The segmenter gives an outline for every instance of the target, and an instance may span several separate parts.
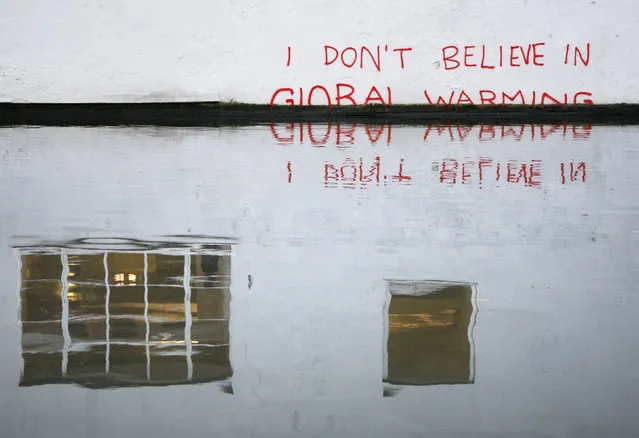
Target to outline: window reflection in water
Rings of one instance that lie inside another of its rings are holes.
[[[117,250],[96,251],[73,248],[21,248],[20,253],[21,265],[20,312],[22,328],[22,348],[23,368],[20,384],[24,386],[70,382],[92,387],[166,385],[228,380],[232,373],[229,354],[230,282],[230,245],[210,245],[205,248],[163,248],[151,251]]]
[[[384,383],[391,385],[469,384],[474,382],[474,349],[472,333],[474,328],[475,310],[475,286],[471,284],[434,281],[402,281],[390,280],[388,284],[390,300],[387,305],[386,338],[384,354],[385,366]]]

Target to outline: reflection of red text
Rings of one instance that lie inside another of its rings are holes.
[[[541,187],[541,172],[542,160],[532,160],[526,163],[521,163],[514,160],[509,160],[504,162],[494,161],[491,158],[481,157],[477,160],[459,160],[451,158],[445,158],[438,164],[439,172],[439,182],[448,185],[454,185],[459,182],[464,185],[476,183],[481,189],[483,183],[490,180],[496,183],[503,181],[509,184],[516,185],[522,185],[526,187]]]
[[[517,141],[524,140],[545,140],[552,137],[570,138],[574,140],[584,140],[590,137],[592,129],[592,125],[584,125],[563,123],[563,124],[548,125],[540,124],[502,125],[489,125],[483,124],[476,126],[466,126],[445,124],[443,125],[431,125],[426,128],[423,139],[426,141],[433,135],[437,137],[446,137],[451,141],[458,141],[462,142],[470,136],[473,140],[486,141],[493,141],[497,139],[502,139],[511,138]]]
[[[440,168],[440,182],[450,184],[456,184],[457,182],[458,160],[446,158],[442,162]]]
[[[514,161],[509,161],[507,164],[507,182],[510,183],[516,184],[523,182],[526,187],[538,187],[542,184],[539,180],[541,173],[540,167],[541,165],[541,160],[532,160],[532,162],[527,164],[520,164]]]
[[[463,142],[467,140],[485,142],[512,139],[516,141],[533,141],[555,139],[586,140],[590,138],[594,126],[588,125],[563,123],[550,125],[543,124],[499,125],[482,124],[478,125],[462,125],[442,124],[428,125],[425,129],[423,136],[424,141],[431,141],[440,138],[446,139],[452,142]],[[382,144],[389,145],[392,141],[392,134],[393,126],[389,124],[372,125],[368,124],[335,123],[321,124],[303,122],[282,124],[270,123],[270,130],[273,138],[279,145],[308,144],[313,147],[322,148],[328,145],[334,145],[341,148],[347,148],[359,141],[367,141],[372,145]]]
[[[300,123],[278,124],[271,123],[270,126],[271,133],[275,141],[279,144],[285,145],[292,144],[309,144],[313,147],[323,148],[328,144],[333,144],[339,147],[349,147],[355,143],[356,139],[360,138],[364,140],[368,140],[370,144],[375,145],[379,143],[389,145],[392,139],[392,127],[390,124],[374,125],[367,125],[336,123],[321,124],[307,123]]]
[[[384,186],[390,183],[397,184],[410,184],[412,177],[406,174],[404,168],[404,158],[400,159],[397,171],[389,177],[382,173],[381,160],[378,155],[373,161],[365,161],[364,157],[356,161],[350,158],[346,158],[340,163],[325,162],[324,167],[324,186],[328,188],[335,188],[340,187],[348,189],[354,189],[356,188],[365,189],[369,186]]]
[[[586,177],[587,171],[585,162],[575,163],[571,162],[568,164],[562,162],[560,166],[561,174],[561,183],[565,185],[567,181],[572,182],[586,182]]]
[[[393,175],[391,179],[394,182],[407,183],[412,180],[412,176],[404,175],[404,161],[403,157],[400,161],[399,165],[399,169],[397,173],[398,174]]]

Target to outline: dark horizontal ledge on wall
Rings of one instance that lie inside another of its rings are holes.
[[[49,126],[106,126],[129,125],[182,126],[204,126],[249,125],[269,123],[308,122],[392,123],[399,124],[448,123],[467,124],[488,123],[561,123],[565,122],[597,124],[639,124],[639,104],[625,104],[570,106],[549,105],[536,107],[515,105],[481,107],[469,105],[448,107],[429,105],[410,105],[342,107],[310,106],[275,106],[252,104],[217,102],[194,102],[168,103],[0,103],[0,126],[32,125]]]

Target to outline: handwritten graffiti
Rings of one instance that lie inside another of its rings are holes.
[[[570,43],[566,45],[565,51],[564,64],[568,65],[570,61],[570,55],[572,52],[573,66],[577,66],[579,62],[584,66],[588,66],[590,61],[590,54],[591,44],[587,42],[585,50],[578,47],[571,47]]]
[[[358,103],[355,97],[356,90],[353,85],[345,83],[338,83],[330,90],[322,85],[315,85],[306,91],[301,87],[296,90],[292,88],[286,87],[277,89],[271,98],[269,103],[271,107],[277,104],[285,104],[291,106],[315,105],[319,104],[328,106],[357,105],[361,104],[365,106],[376,104],[387,106],[392,104],[392,93],[390,87],[381,88],[382,91],[375,86],[369,87],[365,98]]]
[[[409,47],[391,48],[387,45],[378,45],[373,48],[362,46],[358,49],[350,46],[340,50],[338,48],[328,45],[324,45],[324,65],[329,66],[337,62],[347,68],[351,68],[359,66],[360,70],[364,68],[366,59],[366,64],[371,64],[378,71],[382,71],[382,55],[387,53],[396,55],[402,69],[405,68],[405,60],[404,56],[405,52],[409,52],[413,49]]]
[[[560,96],[554,95],[544,91],[538,91],[534,90],[529,93],[525,93],[521,90],[517,90],[513,93],[504,91],[497,91],[486,89],[475,93],[462,90],[459,92],[451,91],[449,95],[435,95],[431,96],[427,90],[424,91],[424,95],[429,105],[442,106],[446,107],[463,105],[500,106],[504,106],[508,104],[514,104],[535,106],[546,105],[558,105],[564,107],[580,105],[593,106],[592,93],[581,91],[574,93],[564,93]]]
[[[480,69],[487,70],[529,68],[544,68],[551,57],[562,60],[564,65],[582,68],[591,65],[591,43],[579,44],[568,43],[555,55],[547,52],[551,49],[545,41],[523,44],[501,45],[492,46],[484,44],[463,45],[451,44],[441,47],[439,59],[432,66],[436,69],[443,67],[445,72],[461,69]],[[495,90],[481,87],[474,90],[464,88],[440,94],[430,89],[417,90],[424,95],[411,103],[421,102],[439,107],[445,107],[465,105],[498,106],[513,105],[539,106],[552,105],[565,107],[583,105],[593,105],[593,93],[583,90],[575,90],[563,92],[534,89],[513,89]],[[277,88],[271,95],[270,106],[279,105],[301,106],[324,105],[331,107],[380,105],[393,106],[392,87],[387,84],[362,87],[357,88],[352,82],[331,84],[316,84],[309,88],[288,86]],[[407,60],[417,55],[418,49],[410,46],[392,47],[387,44],[372,46],[367,45],[339,47],[323,44],[321,61],[324,68],[333,69],[337,68],[381,71],[389,64],[404,71],[408,66]],[[287,45],[286,67],[291,68],[292,48]]]
[[[479,54],[478,46],[472,45],[460,47],[455,45],[446,46],[442,48],[442,58],[445,70],[453,70],[459,68],[471,68],[475,67],[485,69],[492,69],[506,67],[520,67],[523,65],[544,66],[544,55],[541,50],[545,45],[544,41],[523,46],[517,45],[513,45],[505,47],[500,45],[492,56],[490,54],[491,49],[485,45],[481,45],[481,54]]]

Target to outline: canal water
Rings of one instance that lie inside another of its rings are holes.
[[[301,123],[235,128],[8,128],[0,130],[0,432],[1,437],[431,437],[639,437],[639,287],[639,127],[573,125],[463,126],[452,125],[406,126]]]

